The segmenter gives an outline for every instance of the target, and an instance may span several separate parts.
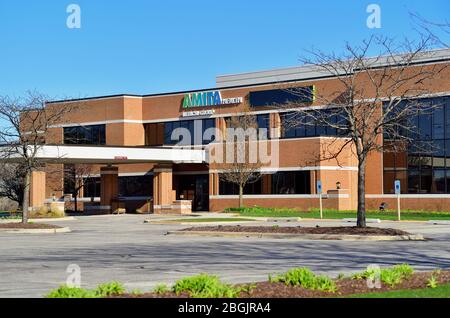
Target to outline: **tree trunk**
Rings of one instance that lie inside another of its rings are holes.
[[[244,206],[243,199],[243,187],[244,189],[243,185],[240,184],[239,187],[239,208],[242,208]]]
[[[75,194],[74,197],[74,212],[77,213],[78,212],[77,205],[77,194]]]
[[[23,224],[27,224],[28,222],[29,208],[29,200],[30,202],[29,193],[31,176],[31,172],[27,171],[25,175],[24,182],[24,190],[22,202],[22,222]]]
[[[358,186],[357,201],[358,199],[357,206],[357,227],[366,227],[366,221],[365,198],[365,173],[366,165],[365,160],[361,160],[359,164],[358,165]]]

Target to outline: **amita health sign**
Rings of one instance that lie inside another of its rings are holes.
[[[220,91],[208,91],[206,92],[199,92],[195,93],[185,94],[183,102],[183,108],[204,107],[213,106],[217,106],[229,104],[238,104],[243,102],[243,97],[229,98],[222,99]]]

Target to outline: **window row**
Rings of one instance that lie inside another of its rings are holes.
[[[398,109],[401,109],[410,103],[414,103],[413,106],[417,106],[418,109],[415,115],[409,116],[406,123],[400,124],[397,133],[403,136],[407,136],[412,139],[426,141],[431,140],[450,139],[450,97],[440,97],[438,98],[431,98],[419,99],[411,101],[402,101],[397,105]],[[385,134],[385,139],[391,139],[391,135]]]
[[[126,197],[153,196],[153,175],[145,175],[143,176],[121,176],[118,178],[119,186],[119,196]],[[91,177],[84,180],[83,197],[87,198],[92,197],[101,197],[101,181],[99,177]]]
[[[297,112],[293,112],[281,113],[280,115],[282,130],[282,138],[299,138],[308,137],[331,136],[345,136],[346,134],[347,121],[345,115],[336,110],[324,110],[322,114],[318,114],[316,120],[314,118],[306,116]],[[324,123],[329,123],[329,125],[325,125]]]
[[[394,184],[395,180],[401,180],[401,192],[405,194],[422,194],[445,193],[450,193],[450,169],[407,169],[409,170],[398,171],[400,170],[395,171],[387,170],[384,171],[384,194],[391,194],[395,193],[394,188]]]
[[[244,194],[252,195],[271,194],[311,194],[310,175],[310,171],[290,171],[288,172],[280,172],[272,174],[263,174],[256,182],[248,184],[244,187]],[[239,194],[239,189],[236,184],[228,182],[221,178],[219,185],[219,195],[235,195]]]

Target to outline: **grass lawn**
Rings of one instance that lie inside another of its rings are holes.
[[[412,290],[402,290],[376,293],[360,294],[348,296],[350,298],[450,298],[450,284],[444,284],[433,288],[428,288]]]
[[[320,218],[320,213],[318,209],[313,209],[310,211],[302,211],[294,209],[280,208],[245,207],[247,208],[229,208],[225,210],[225,212],[232,213],[238,213],[242,216],[249,217],[291,217],[314,218]],[[429,220],[450,220],[450,212],[417,211],[403,211],[401,216],[402,220],[428,221]],[[356,211],[341,211],[324,209],[323,216],[326,219],[356,218]],[[387,211],[383,212],[375,211],[366,211],[366,218],[375,218],[385,220],[397,220],[397,211]]]
[[[254,221],[256,220],[245,218],[191,218],[187,219],[182,219],[168,220],[171,222],[190,223],[197,223],[216,222],[225,222],[250,221]]]

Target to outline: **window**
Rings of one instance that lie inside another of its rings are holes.
[[[88,198],[92,197],[92,198],[101,196],[101,179],[98,177],[89,177],[84,180],[83,195],[83,197]]]
[[[204,119],[202,120],[191,120],[168,122],[164,122],[164,144],[169,145],[173,145],[177,144],[184,145],[196,145],[207,144],[214,141],[214,133],[212,138],[206,138],[205,133],[207,129],[215,127],[215,119]],[[176,135],[172,135],[174,131],[179,128],[181,128]]]
[[[127,176],[119,177],[119,196],[128,197],[149,196],[153,196],[153,175],[145,175],[143,176]]]
[[[279,172],[272,175],[272,187],[271,194],[311,194],[310,183],[310,171],[297,171],[293,172],[291,171],[289,172]]]
[[[315,123],[312,117],[306,116],[297,112],[289,112],[280,114],[282,129],[282,138],[300,138],[307,137],[330,136],[346,136],[346,131],[342,129],[337,130],[336,127],[322,123]],[[324,110],[324,117],[327,123],[339,125],[341,127],[345,127],[346,119],[344,115],[340,114],[340,110]]]
[[[219,185],[219,193],[222,195],[238,195],[239,193],[239,188],[237,184],[225,181],[226,180],[220,180]],[[250,183],[245,186],[242,192],[246,195],[258,195],[262,194],[262,180],[258,179],[256,182]]]
[[[256,116],[256,118],[258,129],[258,138],[261,139],[269,139],[270,137],[270,114],[260,114]]]
[[[431,103],[435,107],[431,111],[427,110],[426,113],[418,113],[414,116],[411,116],[409,125],[415,126],[409,134],[413,140],[408,147],[407,151],[403,153],[398,152],[394,154],[390,152],[385,152],[384,157],[384,193],[393,193],[393,180],[398,179],[403,175],[407,173],[407,178],[402,179],[402,192],[409,193],[450,193],[450,184],[447,180],[450,167],[450,97],[420,99],[418,103]],[[385,142],[389,140],[389,136],[384,135]],[[405,101],[398,105],[403,105],[409,101]]]
[[[277,89],[260,91],[250,92],[249,95],[249,99],[251,107],[258,107],[271,106],[281,104],[285,104],[290,102],[297,103],[312,103],[314,99],[314,86],[309,86],[305,87],[296,87],[288,89]]]
[[[105,133],[105,125],[94,125],[90,126],[84,126],[68,127],[64,128],[64,144],[85,144],[100,145],[104,145],[106,140]]]
[[[64,165],[64,177],[63,175],[64,183],[64,191],[63,189],[64,194],[74,194],[75,190],[75,181],[76,179],[74,166],[72,165]]]

